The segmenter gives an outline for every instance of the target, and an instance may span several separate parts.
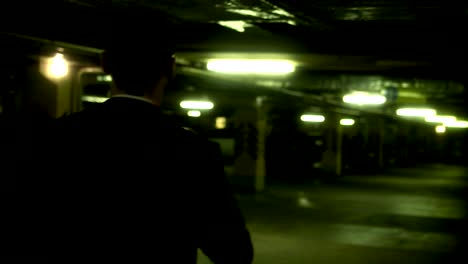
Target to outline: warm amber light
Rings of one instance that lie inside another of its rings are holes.
[[[64,57],[62,53],[57,53],[54,57],[49,60],[48,65],[48,75],[53,78],[61,78],[65,77],[68,73],[68,63]]]

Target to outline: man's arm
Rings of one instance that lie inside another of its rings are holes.
[[[202,162],[202,171],[206,177],[203,183],[200,201],[202,210],[198,220],[198,226],[197,239],[199,248],[216,264],[234,263],[239,264],[250,264],[253,259],[253,248],[250,236],[243,217],[231,190],[229,183],[224,174],[224,168],[220,148],[218,144],[210,141],[206,150],[206,157]]]

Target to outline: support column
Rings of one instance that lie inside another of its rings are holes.
[[[326,175],[331,176],[337,176],[341,175],[342,167],[341,163],[342,155],[341,149],[342,147],[342,130],[339,131],[337,116],[335,113],[330,113],[330,112],[326,114],[327,118],[325,122],[326,128],[326,149],[322,157],[322,168]]]
[[[70,75],[63,79],[57,82],[57,102],[56,117],[58,118],[66,114],[67,114],[71,113],[72,107],[71,95],[72,89],[72,76],[73,72],[69,72]]]
[[[341,125],[337,125],[336,132],[337,130],[337,134],[336,153],[336,167],[335,172],[337,176],[341,176],[342,174],[342,170],[343,164],[342,166],[343,157],[342,153],[343,147],[343,128]]]
[[[247,191],[251,191],[260,192],[264,190],[265,186],[265,176],[266,172],[265,165],[265,144],[267,124],[267,113],[264,98],[259,97],[256,101],[255,105],[246,109],[244,108],[239,110],[235,113],[237,136],[235,140],[236,150],[236,156],[234,164],[234,177],[230,180],[234,186]]]
[[[76,69],[73,67],[68,67],[67,69],[68,73],[64,76],[59,78],[50,75],[49,71],[50,63],[50,57],[41,57],[40,60],[39,71],[42,75],[42,78],[52,84],[53,88],[48,88],[47,94],[54,97],[46,99],[53,101],[47,105],[49,108],[53,108],[51,116],[55,118],[58,118],[66,114],[71,112],[72,108],[71,96],[72,88],[73,75],[76,74]],[[42,88],[46,90],[46,87]]]
[[[381,118],[380,117],[378,121],[379,131],[379,139],[378,154],[377,152],[378,158],[378,168],[380,169],[384,168],[384,156],[385,136],[385,121]]]
[[[265,150],[267,131],[267,107],[265,103],[265,97],[257,97],[256,105],[257,113],[257,156],[256,163],[255,186],[255,190],[258,192],[263,191],[265,187],[266,166],[265,157]]]

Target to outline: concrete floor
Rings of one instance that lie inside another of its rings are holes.
[[[397,169],[380,175],[364,176],[347,176],[333,183],[297,186],[269,186],[263,194],[237,196],[245,216],[255,244],[255,264],[336,263],[354,264],[359,263],[467,263],[465,254],[460,254],[465,246],[467,213],[465,201],[468,188],[468,170],[460,167],[436,165],[408,169]],[[211,262],[200,253],[199,263],[206,264]],[[462,255],[465,259],[456,261]]]

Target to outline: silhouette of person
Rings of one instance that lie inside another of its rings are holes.
[[[103,69],[111,75],[114,82],[112,98],[97,106],[58,120],[50,149],[53,161],[42,173],[40,184],[24,193],[28,197],[21,222],[20,246],[22,250],[20,256],[27,259],[44,260],[50,263],[60,262],[93,261],[136,263],[150,262],[161,263],[196,263],[197,249],[201,249],[214,263],[251,263],[253,258],[253,247],[245,222],[226,179],[218,145],[175,124],[161,113],[160,107],[164,91],[174,77],[175,61],[172,43],[166,33],[170,34],[170,23],[143,10],[127,8],[113,12],[108,21],[112,25],[109,45],[103,56]]]

